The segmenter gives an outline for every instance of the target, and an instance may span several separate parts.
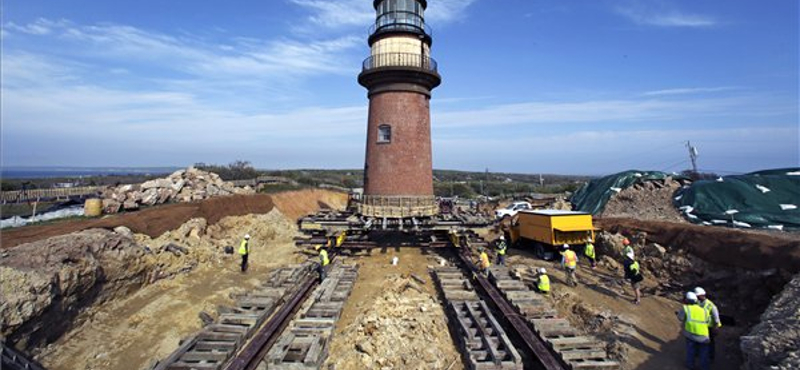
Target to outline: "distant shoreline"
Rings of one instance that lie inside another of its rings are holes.
[[[85,168],[77,167],[10,167],[0,169],[0,178],[5,179],[32,179],[55,178],[75,178],[99,176],[150,175],[155,175],[168,174],[183,168],[181,167],[134,167],[130,168],[110,167]]]

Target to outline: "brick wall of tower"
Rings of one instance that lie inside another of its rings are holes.
[[[366,158],[365,195],[398,195],[433,196],[429,100],[427,96],[415,92],[391,91],[370,96]],[[378,127],[384,124],[391,125],[392,134],[391,143],[378,143]]]

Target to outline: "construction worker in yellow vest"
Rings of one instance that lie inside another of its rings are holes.
[[[578,258],[575,252],[571,250],[568,244],[563,244],[562,261],[562,265],[565,269],[567,277],[567,284],[574,286],[578,285],[576,273]]]
[[[545,268],[539,268],[538,273],[537,280],[536,278],[537,283],[536,287],[538,292],[545,294],[548,294],[550,290],[550,280]]]
[[[587,258],[589,261],[592,269],[596,269],[596,258],[595,247],[592,242],[592,238],[587,238],[586,245],[585,243],[584,253]]]
[[[633,247],[632,247],[629,239],[628,238],[624,238],[622,242],[624,247],[622,253],[623,256],[628,256],[626,255],[630,254],[634,253]]]
[[[716,305],[706,297],[706,291],[700,287],[695,287],[694,292],[698,299],[698,305],[702,307],[706,311],[710,318],[709,333],[709,357],[711,362],[713,363],[715,358],[715,338],[719,329],[723,326],[720,320],[719,311]]]
[[[479,256],[479,268],[480,270],[483,274],[488,276],[488,272],[491,265],[488,255],[485,250],[481,247],[478,248]]]
[[[686,352],[685,367],[688,369],[694,369],[695,357],[699,357],[700,369],[706,370],[710,369],[709,350],[709,326],[711,319],[707,311],[700,306],[695,292],[687,292],[683,307],[677,313],[679,319],[683,324],[683,335],[686,339]]]
[[[501,234],[497,242],[497,264],[501,266],[505,266],[505,262],[507,249],[507,245],[505,241],[505,237]]]
[[[320,245],[315,248],[319,251],[319,259],[318,270],[320,281],[321,283],[326,277],[327,267],[330,263],[329,257],[325,246]]]
[[[241,256],[241,272],[246,272],[248,266],[249,246],[250,234],[245,234],[243,239],[240,244],[240,247],[238,251]]]

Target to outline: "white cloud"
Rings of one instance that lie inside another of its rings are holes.
[[[48,24],[48,32],[37,34],[42,37],[58,37],[66,47],[64,51],[74,57],[102,59],[105,63],[139,63],[157,68],[171,69],[181,74],[188,73],[202,78],[225,79],[231,76],[246,76],[257,79],[273,77],[301,76],[325,73],[343,74],[352,72],[351,62],[344,56],[351,49],[356,47],[361,40],[352,36],[308,42],[286,39],[272,40],[234,39],[222,44],[191,36],[177,37],[124,25],[106,24],[86,26],[76,25],[66,21],[56,22],[41,19],[22,28],[30,28],[40,24]]]
[[[692,28],[711,27],[718,25],[718,21],[712,17],[704,15],[685,13],[676,9],[668,3],[661,1],[652,1],[632,0],[616,7],[616,12],[637,24],[642,25],[662,27],[688,27]]]
[[[598,100],[569,102],[527,102],[480,107],[475,109],[443,111],[434,112],[435,127],[454,128],[526,125],[532,124],[599,123],[617,123],[695,121],[712,117],[728,117],[732,111],[747,111],[741,115],[754,116],[769,116],[792,113],[791,108],[779,102],[773,102],[759,97],[732,97],[728,98],[712,98],[679,100],[671,99]]]
[[[739,87],[727,86],[720,87],[699,87],[677,88],[665,89],[645,92],[643,95],[648,96],[656,96],[677,95],[696,94],[716,92],[722,92],[736,90],[740,89]]]
[[[289,0],[292,3],[310,10],[312,14],[306,19],[311,23],[317,26],[328,28],[359,27],[365,29],[375,22],[376,14],[371,1],[363,0]],[[426,21],[438,27],[442,25],[462,19],[465,15],[465,9],[478,0],[434,0],[429,2],[429,6],[425,13]]]
[[[365,27],[375,20],[375,12],[372,6],[372,2],[363,0],[290,0],[292,3],[311,10],[313,14],[307,19],[313,23],[320,26],[334,28],[346,26],[354,26]]]
[[[425,15],[427,21],[435,25],[438,24],[442,24],[461,20],[465,15],[466,8],[478,0],[433,0],[428,2],[430,3]]]

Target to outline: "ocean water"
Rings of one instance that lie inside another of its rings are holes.
[[[128,168],[122,167],[94,167],[90,168],[82,167],[5,167],[0,169],[0,178],[13,179],[55,178],[75,178],[95,176],[122,175],[156,175],[169,174],[183,167],[132,167]]]

